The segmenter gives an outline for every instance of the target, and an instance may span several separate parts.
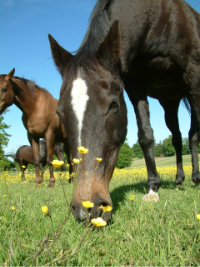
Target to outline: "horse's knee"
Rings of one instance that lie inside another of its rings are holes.
[[[144,149],[150,147],[154,145],[154,140],[153,131],[148,131],[147,133],[147,131],[144,133],[139,135],[139,139],[138,139],[140,146]]]

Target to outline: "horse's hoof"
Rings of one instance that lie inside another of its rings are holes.
[[[157,192],[155,192],[151,189],[148,194],[146,194],[143,198],[144,201],[153,201],[158,202],[159,201],[159,197]]]
[[[54,183],[49,183],[49,188],[53,188],[54,187]]]

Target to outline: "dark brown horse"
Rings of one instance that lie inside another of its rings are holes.
[[[63,79],[57,111],[65,127],[66,132],[69,137],[69,144],[73,158],[78,156],[77,148],[80,144],[88,148],[91,154],[85,157],[78,176],[72,204],[72,212],[78,220],[85,220],[86,213],[81,201],[88,199],[94,203],[94,207],[90,210],[91,218],[100,216],[102,212],[98,205],[112,205],[109,193],[109,184],[117,159],[119,147],[125,136],[126,130],[126,113],[123,101],[123,86],[127,92],[135,110],[138,127],[138,138],[144,154],[147,168],[147,194],[143,199],[148,200],[153,199],[157,201],[159,197],[157,192],[161,182],[156,169],[153,150],[154,144],[153,132],[149,120],[149,109],[147,95],[159,100],[166,110],[169,105],[174,106],[176,102],[186,97],[190,104],[192,113],[192,120],[189,138],[193,140],[197,132],[200,137],[200,23],[200,15],[183,0],[99,0],[92,13],[89,26],[83,41],[77,53],[73,55],[63,48],[49,35],[53,58]],[[94,177],[93,172],[95,167],[94,159],[95,154],[103,158],[99,168]],[[109,220],[112,212],[103,214],[104,220]],[[197,185],[200,181],[199,176],[194,176],[193,180]],[[184,177],[177,177],[177,184],[181,184]],[[69,126],[70,121],[75,122]]]
[[[29,164],[33,164],[35,163],[35,159],[33,153],[32,147],[27,145],[22,145],[24,146],[19,147],[16,153],[10,153],[4,155],[4,157],[12,157],[15,161],[19,163],[22,174],[23,179],[26,180],[25,178],[25,174],[24,173],[28,165]],[[43,170],[47,163],[47,145],[46,140],[40,140],[39,143],[39,150],[40,166],[40,170]],[[58,158],[59,160],[64,161],[65,161],[64,154],[63,155],[64,149],[62,143],[56,143],[54,147],[54,153]]]
[[[55,180],[53,173],[53,167],[51,163],[53,159],[54,150],[54,146],[56,142],[65,142],[64,149],[69,161],[70,153],[67,142],[67,137],[60,119],[56,113],[57,104],[58,100],[53,97],[48,91],[38,86],[33,82],[25,79],[17,77],[13,77],[15,69],[14,69],[7,75],[0,75],[0,114],[8,107],[14,103],[23,113],[22,118],[23,123],[28,132],[29,140],[31,140],[31,144],[33,153],[35,159],[34,163],[36,167],[36,185],[41,184],[40,169],[39,144],[39,138],[45,138],[47,145],[47,163],[50,169],[50,176],[49,187],[53,187]]]

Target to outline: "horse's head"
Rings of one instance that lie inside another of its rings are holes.
[[[14,68],[13,70],[8,73],[8,75],[0,75],[0,114],[2,114],[5,109],[9,106],[13,104],[14,100],[14,93],[12,85],[12,80],[11,80],[14,74],[15,70]]]
[[[109,183],[113,173],[117,160],[120,147],[125,140],[127,129],[127,111],[123,94],[123,85],[120,78],[119,69],[119,56],[121,44],[120,39],[120,35],[117,22],[115,22],[111,28],[107,36],[101,44],[94,56],[89,55],[86,57],[78,55],[73,56],[65,50],[49,35],[52,54],[55,62],[63,78],[60,99],[58,103],[57,111],[64,125],[73,159],[82,159],[79,164],[74,163],[75,175],[75,189],[72,202],[72,211],[75,217],[80,221],[94,218],[102,216],[104,220],[109,221],[111,217],[112,212],[103,212],[100,206],[113,205],[109,193]],[[82,202],[88,200],[95,205],[88,209],[83,206]],[[77,148],[82,146],[90,150],[84,154],[84,149],[80,153]],[[101,158],[102,162],[98,162],[96,158]]]

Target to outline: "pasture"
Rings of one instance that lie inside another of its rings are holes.
[[[130,169],[116,170],[110,184],[110,192],[114,207],[111,225],[101,228],[97,228],[78,223],[69,211],[75,183],[69,184],[65,174],[56,173],[56,182],[54,188],[48,189],[48,174],[45,174],[43,182],[38,188],[34,188],[35,180],[35,174],[26,174],[27,183],[21,182],[21,174],[5,172],[0,174],[0,196],[1,200],[0,215],[0,265],[7,266],[51,266],[125,266],[129,265],[140,266],[150,265],[157,266],[171,265],[176,266],[195,266],[200,265],[200,222],[195,216],[200,213],[200,187],[195,187],[191,179],[191,165],[185,165],[184,170],[187,176],[183,186],[177,190],[174,186],[176,166],[157,167],[162,180],[162,185],[159,191],[160,201],[147,203],[142,200],[146,189],[146,170],[143,166]],[[41,206],[48,206],[51,216],[46,215],[41,211]]]

